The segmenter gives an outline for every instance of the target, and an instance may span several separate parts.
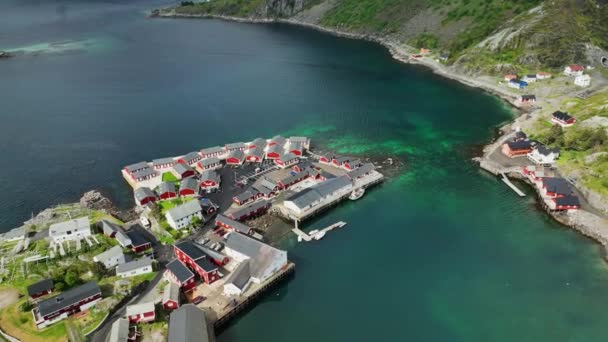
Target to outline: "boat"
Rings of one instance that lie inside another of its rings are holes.
[[[319,230],[315,229],[316,230],[312,230],[308,233],[311,237],[312,236],[319,232]]]
[[[316,240],[319,240],[323,238],[325,236],[326,232],[325,231],[321,231],[317,233],[312,237]]]
[[[349,195],[349,199],[354,201],[359,199],[364,195],[365,191],[365,189],[363,188],[359,188],[355,190]]]

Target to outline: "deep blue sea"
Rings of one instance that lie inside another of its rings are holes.
[[[167,3],[162,1],[8,0],[0,1],[0,50],[14,51],[18,57],[0,61],[0,149],[0,230],[8,230],[50,205],[77,200],[85,190],[101,189],[123,208],[132,205],[131,191],[120,175],[120,167],[134,162],[188,152],[202,147],[278,134],[306,134],[321,147],[342,153],[403,160],[406,166],[395,176],[354,203],[345,203],[307,225],[315,228],[344,219],[349,225],[316,243],[297,244],[292,237],[281,242],[297,265],[296,276],[220,334],[218,341],[589,341],[603,339],[608,323],[608,274],[598,246],[552,221],[537,208],[532,194],[523,199],[470,162],[474,149],[491,138],[494,127],[513,118],[510,109],[494,97],[437,76],[424,68],[396,63],[384,48],[367,42],[338,38],[306,29],[281,25],[258,25],[206,20],[147,19],[144,11]]]

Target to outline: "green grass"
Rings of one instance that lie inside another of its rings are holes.
[[[175,175],[171,172],[166,172],[162,174],[162,181],[165,182],[177,182],[179,181]]]
[[[256,10],[260,8],[264,4],[265,0],[213,0],[211,1],[198,3],[188,6],[179,6],[176,8],[176,12],[182,14],[208,14],[221,15],[247,17],[254,14]]]

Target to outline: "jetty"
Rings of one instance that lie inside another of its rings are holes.
[[[521,197],[525,197],[525,193],[524,193],[513,184],[503,172],[500,172],[501,178],[504,183],[508,186]]]
[[[304,232],[297,227],[297,220],[296,225],[292,230],[299,238],[304,241],[309,242],[313,239],[318,240],[322,238],[326,233],[338,228],[344,227],[347,223],[343,221],[340,221],[320,230],[313,230],[310,235]]]

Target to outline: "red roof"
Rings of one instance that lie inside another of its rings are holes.
[[[579,65],[574,64],[569,66],[572,72],[573,71],[583,71],[584,69],[584,67],[580,65]]]

